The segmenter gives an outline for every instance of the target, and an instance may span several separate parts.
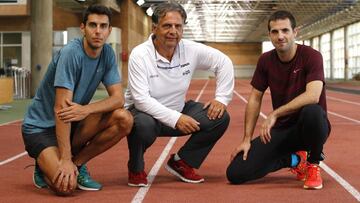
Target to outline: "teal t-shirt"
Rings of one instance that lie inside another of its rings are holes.
[[[46,73],[38,88],[36,93],[25,115],[22,128],[23,132],[29,134],[41,132],[49,128],[53,128],[55,125],[54,113],[55,95],[55,87],[62,87],[71,90],[73,93],[73,102],[83,105],[88,105],[101,81],[106,87],[120,82],[120,78],[115,58],[115,54],[109,44],[105,44],[100,55],[96,58],[91,58],[84,52],[82,37],[71,41],[57,53],[49,65]]]

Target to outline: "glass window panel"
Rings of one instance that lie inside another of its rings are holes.
[[[5,67],[4,64],[1,59],[2,54],[2,50],[0,46],[0,68],[4,68]]]
[[[321,52],[323,56],[324,72],[326,78],[330,78],[330,58],[331,60],[330,53],[330,33],[325,33],[327,34],[323,34],[320,38],[320,48],[321,48],[320,52]]]
[[[348,26],[347,34],[348,54],[349,59],[348,68],[349,68],[348,73],[348,78],[352,78],[354,74],[358,73],[360,70],[360,22],[356,23]]]
[[[54,31],[53,34],[53,45],[56,46],[63,46],[64,44],[64,35],[63,33],[65,32],[61,31]]]
[[[312,46],[314,49],[319,51],[319,37],[314,37],[316,38],[313,38],[312,42]]]
[[[21,44],[21,33],[3,33],[3,44]]]
[[[333,56],[332,60],[333,70],[333,77],[337,79],[344,79],[344,74],[345,68],[344,70],[345,65],[344,54],[344,30],[345,29],[341,28],[334,31],[332,37],[332,46]]]
[[[3,58],[4,64],[9,64],[14,65],[20,67],[22,66],[21,61],[22,61],[21,54],[21,47],[3,47]]]

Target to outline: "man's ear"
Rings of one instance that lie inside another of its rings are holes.
[[[154,33],[157,27],[157,25],[153,23],[152,26],[152,32]]]
[[[295,27],[294,30],[294,36],[296,37],[299,30],[298,27]]]
[[[85,24],[83,23],[80,24],[80,29],[83,35],[84,37],[85,35]]]

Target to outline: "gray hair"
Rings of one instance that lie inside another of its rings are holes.
[[[184,9],[179,3],[173,2],[164,2],[166,3],[162,3],[156,6],[152,16],[152,21],[154,24],[158,24],[160,19],[166,15],[166,13],[174,11],[179,12],[183,20],[184,24],[186,24],[187,15]]]

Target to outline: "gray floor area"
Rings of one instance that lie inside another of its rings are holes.
[[[7,104],[1,104],[0,107],[0,124],[10,122],[15,120],[19,120],[23,119],[26,110],[28,106],[31,102],[31,99],[19,99]],[[103,98],[107,96],[107,94],[106,90],[100,89],[98,90],[97,90],[93,98],[93,100],[97,100]]]

